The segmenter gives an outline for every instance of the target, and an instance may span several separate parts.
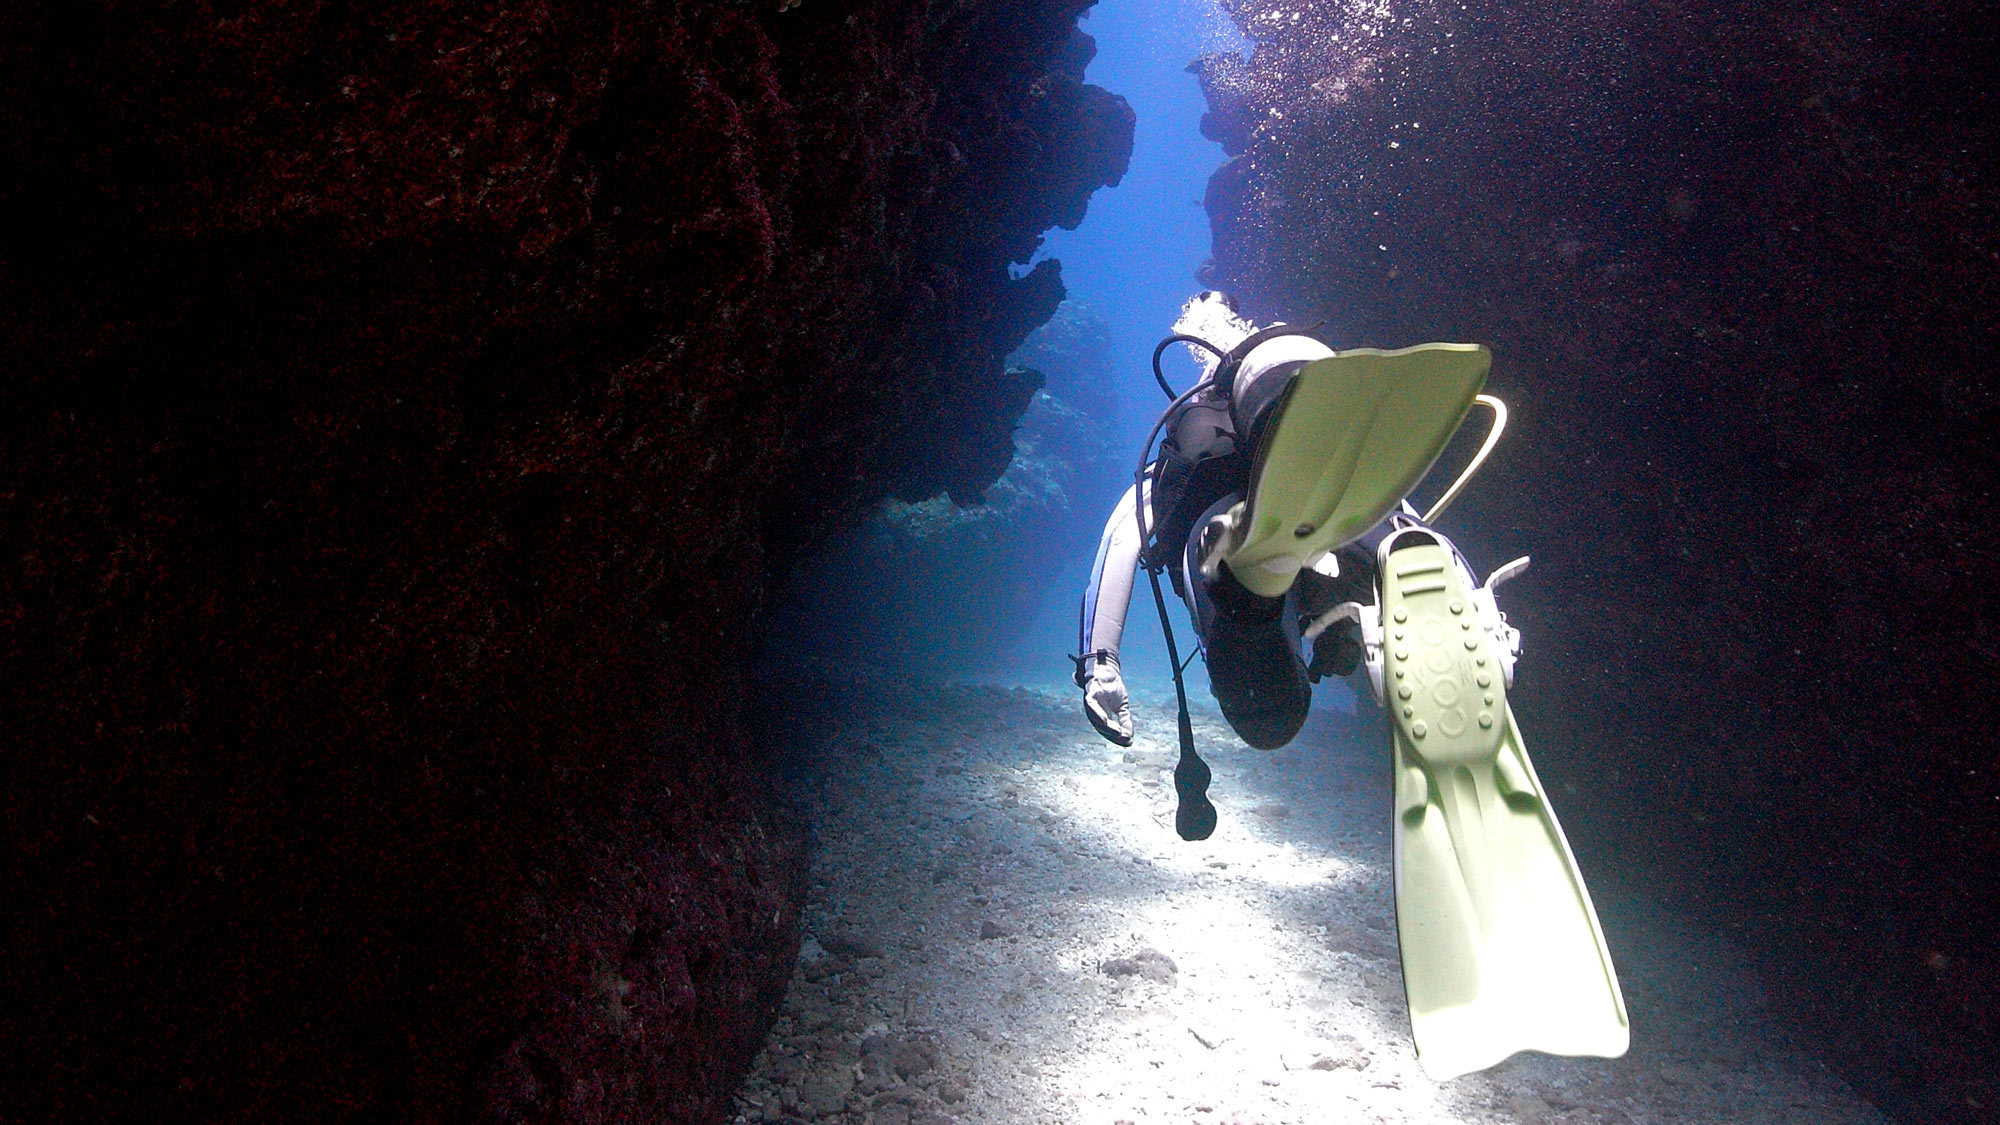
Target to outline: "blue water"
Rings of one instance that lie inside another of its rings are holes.
[[[1212,0],[1104,0],[1089,11],[1080,26],[1097,40],[1098,51],[1086,79],[1128,99],[1137,116],[1131,169],[1118,186],[1093,195],[1084,223],[1075,231],[1051,230],[1039,256],[1059,258],[1070,294],[1088,301],[1110,327],[1116,353],[1126,361],[1118,393],[1127,416],[1122,420],[1135,448],[1165,402],[1146,365],[1151,348],[1168,330],[1182,303],[1198,290],[1194,273],[1210,252],[1210,229],[1202,201],[1209,176],[1225,161],[1221,149],[1198,133],[1205,102],[1188,65],[1202,53],[1248,49],[1236,29]],[[1194,368],[1176,351],[1170,377],[1185,387]]]
[[[1246,50],[1247,44],[1213,0],[1101,0],[1080,23],[1098,45],[1085,79],[1124,97],[1137,114],[1131,167],[1119,185],[1093,194],[1083,223],[1075,231],[1051,230],[1037,258],[1058,258],[1071,299],[1088,302],[1110,331],[1117,368],[1120,441],[1137,465],[1140,444],[1167,401],[1151,375],[1148,357],[1187,299],[1200,290],[1194,274],[1210,252],[1210,228],[1202,200],[1208,178],[1226,159],[1220,147],[1199,135],[1205,100],[1187,65],[1204,52]],[[1052,683],[1067,680],[1067,664],[1051,655],[1076,651],[1078,606],[1097,543],[1081,540],[1050,545],[1060,565],[1051,568],[1049,588],[1021,652],[1004,655],[996,672],[1021,682]],[[1135,589],[1121,655],[1133,690],[1141,695],[1170,691],[1168,664],[1151,595],[1142,580]],[[1182,657],[1191,651],[1194,636],[1178,600],[1167,590]],[[1176,348],[1166,369],[1177,389],[1190,385],[1196,369]],[[1189,667],[1191,692],[1207,698],[1206,675],[1198,658]]]

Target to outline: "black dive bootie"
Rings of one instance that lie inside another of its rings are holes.
[[[1306,669],[1284,624],[1286,597],[1263,598],[1242,587],[1224,567],[1207,589],[1208,612],[1204,639],[1205,655],[1212,691],[1226,719],[1244,742],[1256,749],[1276,749],[1287,744],[1303,726],[1310,706],[1310,686]]]

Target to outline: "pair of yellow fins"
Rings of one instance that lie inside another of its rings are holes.
[[[1479,586],[1456,548],[1426,526],[1437,508],[1385,538],[1378,554],[1377,605],[1343,607],[1361,626],[1371,682],[1392,720],[1397,918],[1408,1009],[1419,1062],[1439,1081],[1489,1067],[1522,1050],[1616,1058],[1629,1047],[1629,1023],[1616,974],[1584,881],[1525,747],[1506,696],[1519,637],[1496,608],[1492,587],[1526,566],[1519,559]],[[1239,582],[1266,597],[1284,593],[1299,569],[1357,538],[1400,509],[1478,401],[1496,409],[1495,427],[1479,455],[1438,506],[1454,497],[1497,437],[1505,407],[1480,393],[1491,365],[1490,352],[1473,344],[1429,344],[1395,351],[1360,349],[1313,362],[1300,371],[1277,420],[1259,443],[1251,496],[1228,514],[1219,554]]]

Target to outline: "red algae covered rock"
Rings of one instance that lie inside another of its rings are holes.
[[[1077,2],[347,4],[250,2],[155,6],[23,3],[0,19],[0,615],[0,818],[5,968],[0,971],[0,1084],[23,1119],[714,1121],[767,1026],[796,956],[802,831],[771,795],[741,676],[770,570],[891,495],[976,497],[1008,462],[1011,426],[1033,390],[1000,361],[1062,297],[1053,264],[1011,281],[1006,268],[1125,167],[1132,118],[1119,100],[1083,85]]]
[[[1996,480],[1995,308],[2000,308],[1996,122],[1982,67],[1996,43],[1993,20],[1913,1],[1796,11],[1745,3],[1276,5],[1234,0],[1255,54],[1199,64],[1212,106],[1206,127],[1234,155],[1209,186],[1217,245],[1206,275],[1259,314],[1330,322],[1338,347],[1463,337],[1494,346],[1494,389],[1516,408],[1509,440],[1454,517],[1484,566],[1533,550],[1538,574],[1506,595],[1528,638],[1520,710],[1546,772],[1575,781],[1562,809],[1584,852],[1616,857],[1749,939],[1783,1008],[1865,1093],[1908,1120],[1986,1121],[1997,1103],[1994,1011],[2000,1002],[1995,750]]]

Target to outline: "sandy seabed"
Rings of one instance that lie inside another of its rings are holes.
[[[1409,1039],[1395,939],[1386,736],[1366,701],[1355,716],[1319,711],[1294,745],[1275,753],[1244,749],[1212,710],[1196,709],[1196,738],[1213,768],[1221,825],[1210,840],[1185,844],[1174,835],[1172,697],[1135,704],[1140,736],[1129,750],[1102,741],[1081,718],[1074,692],[976,685],[933,687],[877,679],[847,687],[833,713],[813,716],[797,768],[797,801],[816,832],[806,943],[781,1016],[738,1097],[736,1122],[841,1125],[1071,1125],[1509,1122],[1536,1125],[1861,1124],[1887,1120],[1773,1024],[1750,966],[1731,945],[1596,877],[1592,884],[1634,1025],[1632,1050],[1618,1061],[1520,1054],[1491,1070],[1441,1084],[1423,1075]]]

